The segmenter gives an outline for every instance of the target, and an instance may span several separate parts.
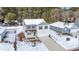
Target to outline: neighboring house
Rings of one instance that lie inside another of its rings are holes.
[[[47,34],[49,27],[49,25],[43,20],[45,19],[24,19],[23,24],[23,28],[25,35],[27,39],[34,39],[39,36],[49,35],[48,34],[48,32]]]
[[[4,37],[6,33],[6,29],[2,27],[0,27],[0,43]]]
[[[74,26],[73,25],[72,29],[79,29],[79,19],[78,17],[75,21]]]
[[[75,21],[75,26],[78,26],[79,28],[79,19],[78,17]]]
[[[74,37],[79,38],[79,19],[78,17],[75,21],[75,22],[71,29],[71,32]]]
[[[50,29],[56,31],[60,33],[70,33],[70,28],[73,26],[69,25],[68,25],[63,22],[56,22],[51,24],[50,25]]]

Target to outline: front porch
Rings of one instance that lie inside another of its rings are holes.
[[[35,38],[37,35],[37,30],[33,30],[31,29],[29,30],[25,30],[27,40],[28,39],[35,39]]]

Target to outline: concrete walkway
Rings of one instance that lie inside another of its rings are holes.
[[[45,37],[41,37],[39,38],[46,46],[49,50],[50,51],[64,51],[66,50],[62,47],[57,43],[55,43],[57,42],[52,39],[46,36]]]

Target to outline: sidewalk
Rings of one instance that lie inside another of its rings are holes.
[[[66,50],[62,47],[52,39],[46,36],[45,37],[41,37],[39,38],[46,46],[50,51],[64,51]]]

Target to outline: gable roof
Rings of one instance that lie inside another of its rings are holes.
[[[38,25],[46,21],[43,20],[45,19],[24,19],[25,24],[28,25]]]
[[[44,22],[43,22],[38,25],[48,25],[48,23]]]
[[[75,26],[79,27],[79,19],[78,17],[75,21]]]

